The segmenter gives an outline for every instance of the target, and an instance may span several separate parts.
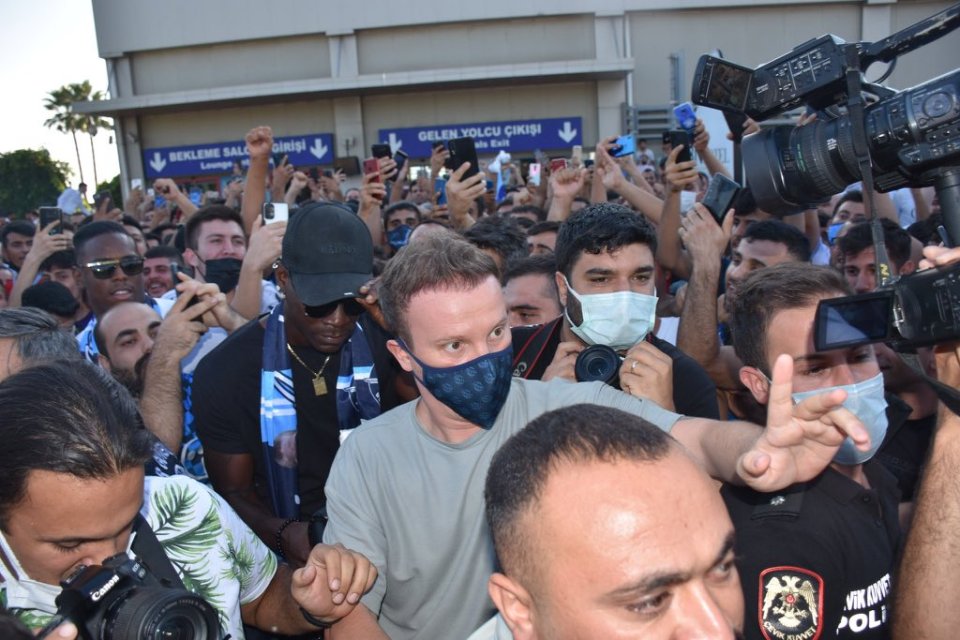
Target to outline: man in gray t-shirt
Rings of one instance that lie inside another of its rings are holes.
[[[481,251],[452,235],[417,239],[390,261],[381,280],[380,297],[385,319],[400,338],[387,345],[402,367],[414,376],[422,397],[361,426],[344,443],[334,462],[326,488],[329,521],[323,540],[359,550],[375,564],[381,574],[360,607],[332,627],[332,638],[464,638],[494,612],[485,585],[496,564],[491,539],[484,520],[483,487],[490,459],[504,441],[545,411],[578,403],[604,404],[631,412],[675,436],[713,477],[770,491],[815,476],[827,465],[848,432],[864,448],[868,440],[862,426],[850,413],[838,407],[843,397],[819,396],[794,407],[790,399],[790,375],[784,362],[775,374],[767,429],[746,423],[685,419],[658,406],[597,383],[536,382],[513,379],[507,314],[494,262]]]

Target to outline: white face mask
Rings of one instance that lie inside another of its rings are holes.
[[[810,391],[793,393],[792,397],[796,404],[806,398],[841,388],[847,392],[847,397],[842,406],[850,411],[862,422],[870,437],[870,449],[866,451],[858,450],[852,438],[847,437],[834,457],[834,462],[845,465],[861,464],[871,459],[879,448],[886,434],[888,423],[886,412],[887,403],[884,396],[883,374],[878,374],[871,378],[855,384],[835,386]]]
[[[564,314],[574,334],[590,345],[606,345],[617,351],[626,350],[643,340],[655,325],[658,296],[626,291],[600,294],[578,295],[564,277],[568,293],[581,304],[582,321],[578,326],[572,321],[566,308]]]
[[[6,604],[8,609],[20,609],[39,610],[48,614],[54,614],[57,610],[55,600],[62,590],[59,585],[50,585],[30,579],[13,552],[2,533],[0,531],[0,549],[7,560],[12,566],[14,573],[10,573],[5,563],[0,562],[0,574],[3,578],[6,592]]]
[[[18,559],[6,540],[2,532],[0,532],[0,550],[13,569],[13,574],[9,571],[6,563],[0,561],[0,575],[3,579],[6,593],[6,605],[8,609],[36,610],[51,615],[56,613],[58,608],[55,601],[63,589],[58,585],[52,585],[31,579],[20,564]],[[131,535],[127,547],[127,552],[129,556],[135,535]]]

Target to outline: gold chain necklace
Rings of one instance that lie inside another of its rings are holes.
[[[330,359],[330,355],[327,355],[319,371],[315,372],[298,356],[289,343],[286,343],[287,350],[296,360],[304,368],[313,376],[312,382],[316,396],[323,396],[327,394],[328,390],[326,382],[322,375]]]

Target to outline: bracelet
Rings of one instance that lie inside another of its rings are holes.
[[[283,552],[282,537],[283,532],[291,523],[299,521],[297,518],[288,518],[283,521],[276,531],[275,548],[277,553],[282,560],[286,558],[284,551]]]
[[[315,617],[309,613],[301,606],[299,608],[302,615],[307,622],[317,627],[326,629],[332,627],[332,623],[325,622]]]

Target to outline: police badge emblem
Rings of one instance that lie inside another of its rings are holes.
[[[759,623],[763,637],[769,640],[817,640],[821,635],[823,628],[822,616],[823,600],[823,580],[818,574],[802,568],[789,566],[766,568],[759,576]]]

